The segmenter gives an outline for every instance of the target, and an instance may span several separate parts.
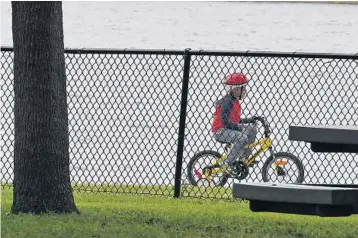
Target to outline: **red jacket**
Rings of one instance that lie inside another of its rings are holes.
[[[216,103],[216,112],[215,110],[212,126],[212,132],[216,132],[217,130],[221,128],[225,128],[235,130],[239,130],[238,123],[240,122],[240,118],[242,113],[241,108],[240,102],[229,93]]]

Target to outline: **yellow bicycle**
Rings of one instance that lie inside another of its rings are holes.
[[[251,155],[247,158],[237,158],[234,162],[229,171],[222,163],[227,157],[233,145],[231,143],[221,142],[221,143],[226,144],[223,153],[218,153],[217,151],[207,150],[199,152],[191,158],[188,164],[187,171],[188,179],[191,185],[198,186],[200,182],[207,182],[216,186],[224,186],[227,182],[228,178],[232,178],[242,180],[246,178],[249,174],[249,169],[252,168],[260,162],[256,160],[258,156],[268,150],[270,152],[270,156],[265,160],[261,169],[262,179],[265,182],[276,182],[288,178],[290,179],[289,183],[301,184],[304,179],[304,168],[302,163],[299,158],[292,154],[287,152],[281,152],[275,153],[273,149],[272,142],[270,138],[271,130],[265,117],[254,117],[255,121],[260,122],[264,129],[264,137],[246,146],[246,148],[253,149],[259,146],[256,152]],[[270,177],[277,174],[278,179],[274,181]],[[296,168],[289,171],[291,167]],[[296,179],[291,178],[296,175]],[[200,162],[201,158],[205,161]]]

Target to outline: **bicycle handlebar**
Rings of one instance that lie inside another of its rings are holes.
[[[266,122],[265,117],[258,116],[254,116],[253,118],[254,119],[252,120],[259,121],[264,124],[265,124],[265,120]]]
[[[256,117],[253,117],[253,120],[261,122],[264,127],[265,133],[267,136],[270,132],[270,130],[269,125],[265,117],[258,116],[254,116]]]

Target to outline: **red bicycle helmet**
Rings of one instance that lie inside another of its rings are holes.
[[[244,74],[240,73],[233,73],[228,76],[223,80],[223,84],[228,85],[232,85],[243,86],[247,84],[248,83],[248,79]]]

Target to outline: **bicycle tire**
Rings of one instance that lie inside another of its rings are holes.
[[[196,186],[197,186],[197,182],[195,179],[193,172],[193,167],[194,165],[200,157],[202,157],[205,155],[210,155],[215,157],[218,159],[220,158],[221,154],[215,151],[210,150],[207,150],[199,152],[192,157],[189,162],[187,168],[187,173],[188,179],[191,185]],[[228,176],[223,175],[221,179],[219,184],[216,186],[223,186],[227,183],[228,177]]]
[[[290,153],[286,152],[279,152],[274,154],[275,158],[276,159],[280,159],[278,158],[283,157],[291,159],[297,167],[298,169],[298,174],[299,174],[296,182],[294,183],[296,184],[300,184],[303,182],[304,178],[304,168],[302,163],[300,159],[294,155]],[[262,171],[262,178],[264,182],[269,182],[268,175],[268,171],[270,164],[274,161],[274,157],[271,155],[264,163],[264,164],[261,171]]]

